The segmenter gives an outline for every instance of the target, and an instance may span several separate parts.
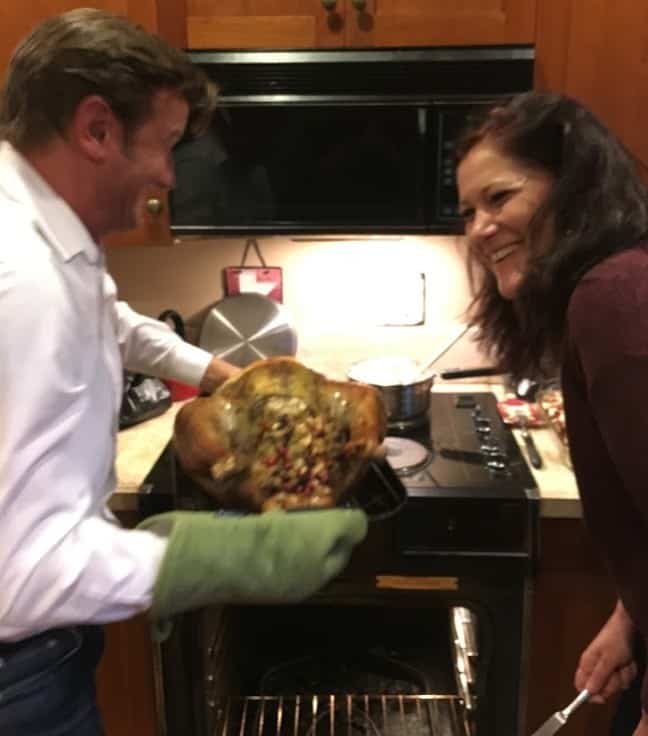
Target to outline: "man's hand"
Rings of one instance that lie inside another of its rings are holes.
[[[234,365],[215,357],[209,362],[199,386],[200,392],[210,394],[221,384],[226,380],[236,375],[241,369]]]
[[[637,669],[633,657],[632,647],[634,631],[634,626],[620,600],[613,613],[594,639],[585,650],[581,656],[575,676],[574,683],[577,690],[587,689],[592,696],[592,702],[602,703],[613,694],[628,687],[637,674]],[[648,736],[648,719],[643,731],[637,731],[634,736]]]

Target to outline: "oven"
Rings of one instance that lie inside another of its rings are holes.
[[[173,736],[468,736],[516,735],[524,732],[525,703],[531,594],[538,539],[538,495],[533,480],[510,429],[500,421],[495,397],[489,392],[432,393],[429,413],[408,423],[389,426],[385,472],[373,468],[348,501],[366,507],[370,516],[369,533],[342,574],[305,603],[282,606],[220,606],[178,616],[171,636],[156,651],[158,709],[163,733]],[[142,516],[170,509],[205,509],[211,503],[176,466],[172,450],[167,448],[143,485],[139,497]],[[385,496],[387,488],[392,507],[372,507],[371,499]]]

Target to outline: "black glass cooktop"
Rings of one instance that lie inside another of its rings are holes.
[[[375,462],[347,499],[348,505],[360,505],[377,525],[388,524],[390,530],[381,543],[385,555],[393,554],[392,545],[396,545],[399,557],[424,558],[441,555],[488,556],[494,554],[523,559],[535,558],[535,531],[539,498],[533,478],[511,431],[500,419],[494,395],[484,392],[474,393],[432,393],[429,420],[416,429],[400,433],[400,437],[415,445],[414,461],[420,461],[422,452],[424,463],[400,475],[389,471],[388,462]],[[214,510],[214,501],[201,491],[182,471],[169,444],[139,489],[139,512],[143,517],[171,509]],[[375,509],[374,498],[383,498],[388,490],[396,500],[385,514],[382,507]],[[371,549],[372,565],[376,557],[375,544]],[[393,494],[404,486],[405,495]]]
[[[400,473],[410,497],[456,496],[506,498],[537,497],[535,482],[510,428],[503,423],[498,412],[495,396],[487,392],[463,393],[436,393],[432,392],[428,421],[412,430],[389,429],[387,443],[390,460],[392,442],[398,455],[398,441],[390,437],[401,437],[419,443],[427,449],[427,458]]]

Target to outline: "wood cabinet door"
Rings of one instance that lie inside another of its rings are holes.
[[[130,17],[149,30],[157,30],[158,4],[164,8],[167,4],[167,0],[95,0],[81,3],[77,0],[33,0],[21,3],[14,0],[0,3],[0,70],[4,70],[16,45],[37,23],[47,17],[68,11],[81,6],[100,8]]]
[[[596,635],[611,613],[616,602],[614,586],[605,569],[598,552],[581,519],[564,519],[542,518],[540,527],[541,557],[534,583],[529,661],[528,695],[526,733],[531,734],[554,712],[568,704],[576,695],[573,680],[581,654]],[[612,698],[604,705],[585,705],[569,719],[569,728],[564,730],[572,736],[610,736],[610,725],[617,698]]]
[[[188,46],[193,49],[217,48],[316,48],[337,47],[344,43],[344,10],[347,0],[186,0]]]
[[[534,43],[536,0],[347,0],[346,37],[348,46],[391,46],[468,45]]]
[[[544,0],[539,4],[536,60],[536,87],[568,94],[582,102],[621,138],[625,144],[644,165],[648,165],[648,137],[645,124],[648,114],[648,3],[633,0]]]
[[[105,625],[105,650],[97,672],[97,697],[104,724],[105,736],[155,736],[161,733],[157,723],[154,659],[149,620],[144,614],[129,620]]]
[[[154,191],[147,191],[141,199],[137,207],[137,227],[126,232],[113,234],[107,237],[103,242],[107,247],[119,247],[139,245],[171,245],[174,241],[171,233],[168,206],[168,197],[166,192]]]

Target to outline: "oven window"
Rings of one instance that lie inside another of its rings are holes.
[[[466,715],[457,691],[454,638],[450,625],[451,609],[419,605],[405,607],[306,605],[302,606],[238,607],[205,620],[209,629],[206,667],[209,702],[213,702],[208,733],[220,736],[382,736],[467,736]]]
[[[293,226],[303,230],[309,226],[315,230],[370,226],[416,230],[424,227],[422,166],[424,143],[425,111],[413,106],[357,105],[260,105],[228,106],[224,103],[218,110],[208,134],[195,141],[186,141],[177,146],[174,156],[177,182],[171,197],[172,226],[180,229],[193,227],[223,229],[254,225],[260,228],[289,230]]]

